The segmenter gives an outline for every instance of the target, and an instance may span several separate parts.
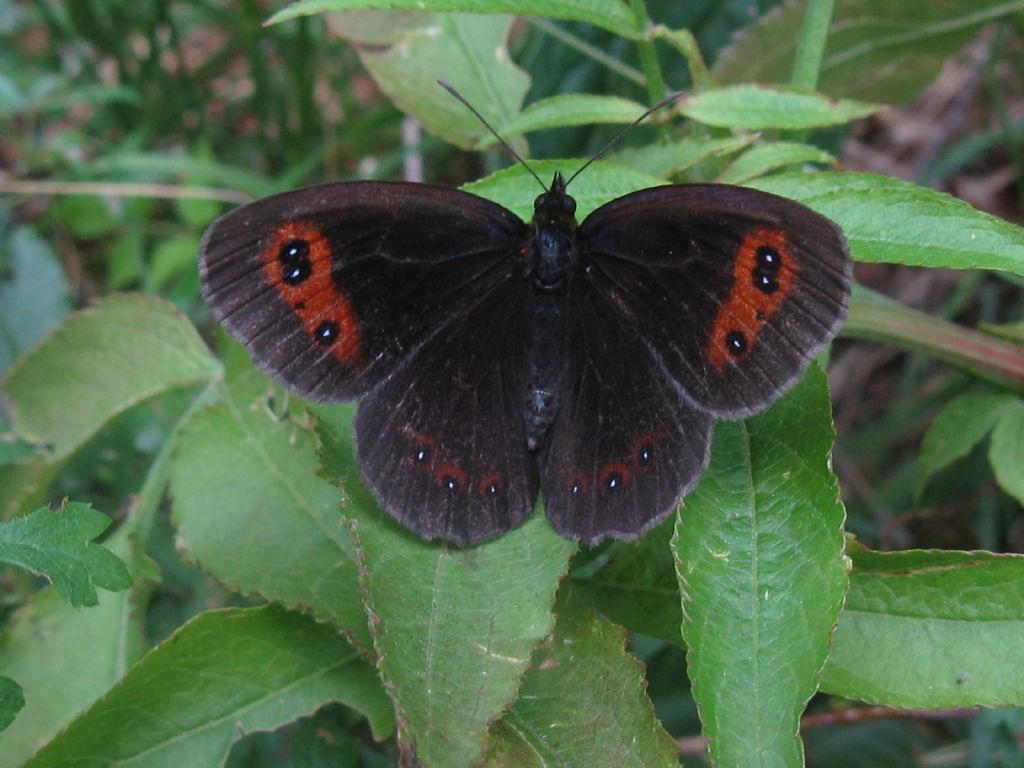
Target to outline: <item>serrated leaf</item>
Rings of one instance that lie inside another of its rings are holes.
[[[716,181],[720,183],[735,184],[742,184],[750,180],[787,166],[814,163],[832,165],[836,164],[836,158],[828,152],[807,144],[788,142],[773,142],[755,146],[738,157],[723,172]]]
[[[499,125],[496,131],[504,137],[550,128],[597,124],[630,124],[646,111],[644,104],[618,97],[586,94],[560,94],[535,102]],[[496,144],[496,139],[488,133],[477,144],[478,149]]]
[[[88,757],[94,764],[121,765],[213,766],[222,764],[232,743],[243,733],[276,728],[333,701],[345,702],[368,717],[375,736],[384,738],[393,727],[389,704],[372,668],[335,631],[306,617],[273,606],[257,608],[211,611],[194,618],[145,657],[114,688],[30,760],[25,768],[74,765]]]
[[[628,167],[634,170],[650,174],[655,177],[666,178],[682,171],[709,158],[730,155],[748,146],[754,139],[753,134],[719,139],[686,139],[666,144],[650,144],[645,146],[620,150],[607,156],[609,162]]]
[[[666,184],[665,179],[607,163],[595,162],[572,183],[572,195],[577,204],[577,218],[580,222],[596,208],[610,200],[636,190]],[[495,173],[479,181],[464,185],[462,189],[494,201],[508,208],[527,221],[532,219],[534,203],[539,191],[537,182],[523,167],[515,166]],[[531,162],[531,167],[546,184],[557,172],[561,172],[566,178],[581,167],[586,160],[544,160]]]
[[[566,589],[562,589],[556,606],[557,622],[551,636],[537,649],[515,705],[491,730],[491,745],[485,767],[514,766],[521,768],[550,768],[554,766],[608,766],[645,768],[679,766],[677,745],[658,721],[646,693],[643,666],[625,650],[626,632],[575,603]]]
[[[610,559],[595,573],[574,580],[573,593],[578,599],[600,611],[602,615],[631,631],[658,638],[675,645],[682,646],[680,593],[675,573],[673,554],[669,542],[674,530],[674,520],[668,520],[635,542],[618,544]]]
[[[820,368],[813,364],[801,383],[768,410],[744,422],[716,424],[710,466],[680,512],[674,542],[683,609],[682,633],[687,644],[689,672],[713,763],[722,766],[802,766],[802,746],[797,736],[802,709],[815,690],[847,582],[841,530],[844,516],[829,458],[833,440],[827,380]]]
[[[19,712],[24,708],[25,702],[23,689],[15,681],[5,676],[0,675],[0,731],[5,730],[14,720]]]
[[[574,545],[556,534],[543,516],[536,516],[520,528],[482,546],[461,550],[418,540],[380,512],[369,508],[348,510],[357,545],[365,603],[379,660],[378,670],[394,702],[398,718],[400,743],[423,763],[454,768],[477,765],[482,758],[488,726],[511,705],[535,644],[548,634],[554,622],[551,609],[560,578],[566,570]]]
[[[0,524],[0,561],[9,562],[48,579],[62,598],[74,606],[94,606],[98,602],[96,586],[112,591],[127,589],[133,582],[126,565],[109,550],[94,541],[110,524],[110,519],[87,504],[71,501],[56,511],[43,507],[25,516]]]
[[[872,104],[840,99],[831,99],[821,94],[755,85],[739,85],[705,91],[690,96],[678,102],[678,111],[689,118],[710,126],[756,131],[770,129],[791,130],[840,125],[865,117],[883,109],[884,105]]]
[[[640,40],[641,34],[636,28],[636,17],[620,0],[298,0],[271,17],[266,24],[278,23],[301,16],[347,10],[394,10],[475,13],[482,14],[514,14],[524,16],[534,15],[569,21],[579,21],[604,28],[624,37]]]
[[[988,434],[998,421],[1001,415],[1017,401],[1013,395],[993,392],[964,394],[951,401],[936,416],[923,439],[920,459],[921,473],[919,487],[923,487],[930,477],[966,454]]]
[[[271,409],[271,399],[280,403],[288,399],[246,360],[240,346],[232,343],[227,349],[229,391],[222,404],[197,414],[181,433],[171,476],[174,520],[180,545],[209,573],[234,590],[261,596],[289,607],[302,609],[346,632],[365,649],[371,645],[360,598],[353,546],[342,522],[341,495],[335,486],[318,476],[317,439],[301,406],[277,416]]]
[[[819,78],[819,89],[830,94],[882,101],[892,104],[909,103],[939,72],[943,62],[960,50],[982,25],[1021,10],[1021,3],[1002,0],[964,0],[942,3],[925,0],[845,0],[835,6],[827,36],[827,42]],[[720,82],[787,82],[791,74],[794,53],[800,37],[793,31],[799,29],[806,10],[806,0],[787,0],[738,33],[731,44],[719,51],[712,73]]]
[[[440,15],[424,17],[421,25],[403,32],[398,42],[389,46],[361,46],[358,50],[364,65],[390,99],[404,112],[415,117],[427,130],[462,148],[471,149],[482,136],[489,135],[485,125],[437,83],[439,79],[451,82],[492,124],[503,122],[518,110],[529,86],[529,76],[512,62],[507,49],[507,39],[514,18],[507,16]],[[331,20],[331,28],[345,36],[345,15]]]
[[[99,593],[99,605],[83,610],[63,602],[54,590],[39,590],[15,610],[7,622],[0,649],[0,674],[16,677],[25,692],[26,706],[7,730],[0,732],[0,754],[13,765],[20,765],[117,681],[144,651],[142,601],[148,589],[141,569],[135,586],[129,590]],[[107,542],[109,550],[132,565],[140,562],[140,554],[130,533],[133,529],[132,512]]]
[[[17,355],[31,348],[60,323],[69,310],[67,281],[59,261],[50,246],[28,227],[17,227],[11,233],[4,248],[0,250],[0,375],[7,370]]]
[[[0,386],[14,431],[21,439],[48,447],[54,457],[66,457],[117,415],[139,402],[171,390],[208,383],[219,375],[220,367],[187,319],[167,301],[150,296],[120,295],[70,316],[52,336],[29,354],[18,360]]]
[[[1020,705],[1024,700],[1024,610],[1024,556],[969,552],[915,550],[891,553],[873,552],[854,547],[850,588],[822,678],[821,689],[841,696],[896,707],[931,709],[952,707]]]
[[[945,194],[893,178],[871,174],[822,172],[813,174],[789,173],[758,179],[748,186],[782,195],[803,203],[835,221],[843,230],[855,258],[860,261],[896,263],[937,268],[1005,270],[1024,275],[1024,229],[979,211],[962,201]]]
[[[1002,413],[993,431],[990,449],[990,459],[998,484],[1024,506],[1024,402],[1017,400],[1006,412]]]

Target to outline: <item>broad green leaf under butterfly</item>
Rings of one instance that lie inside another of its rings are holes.
[[[937,268],[1005,270],[1024,275],[1024,229],[979,211],[953,197],[903,181],[875,174],[822,172],[813,174],[789,173],[758,179],[748,186],[788,197],[804,204],[832,219],[843,229],[854,257],[859,261],[888,262]]]
[[[116,686],[25,765],[38,768],[76,764],[196,766],[222,765],[233,742],[246,732],[269,730],[311,713],[328,702],[342,701],[367,716],[375,738],[385,738],[394,726],[388,700],[372,668],[334,630],[307,617],[270,607],[213,611],[199,615],[141,660]]]
[[[187,319],[169,303],[152,296],[121,295],[70,316],[67,321],[34,351],[18,360],[0,386],[15,434],[20,438],[46,447],[54,457],[66,457],[117,415],[139,402],[171,390],[208,383],[220,375],[220,367]]]
[[[677,746],[656,718],[646,690],[642,664],[626,650],[626,632],[576,603],[569,588],[561,589],[555,609],[558,618],[553,633],[537,648],[513,708],[491,728],[487,768],[514,766],[518,768],[547,768],[551,766],[605,766],[647,768],[678,766]]]
[[[395,704],[401,745],[425,764],[455,768],[478,765],[483,756],[488,727],[512,704],[535,644],[548,634],[555,620],[551,612],[557,586],[568,565],[574,545],[557,535],[542,516],[537,516],[518,529],[483,545],[465,551],[420,541],[375,509],[349,510],[348,514],[359,556],[363,592],[381,676]]]
[[[395,10],[473,13],[480,14],[512,14],[524,16],[534,15],[570,21],[579,21],[602,27],[621,36],[639,39],[642,33],[636,29],[636,18],[629,8],[619,0],[299,0],[271,17],[267,24],[279,23],[300,16],[347,10]]]
[[[110,518],[80,502],[68,502],[56,511],[43,507],[25,516],[0,524],[0,560],[15,564],[38,575],[45,575],[63,599],[75,606],[92,606],[98,604],[96,586],[113,591],[131,587],[132,579],[124,563],[110,551],[94,541],[110,524]]]
[[[814,692],[848,581],[841,534],[844,513],[829,462],[833,439],[827,381],[822,370],[813,364],[802,382],[768,410],[744,422],[719,422],[715,429],[710,466],[680,512],[674,542],[683,610],[682,632],[688,648],[689,672],[713,763],[720,766],[801,766],[804,757],[797,733],[802,708]]]
[[[998,555],[984,552],[928,551],[915,550],[884,553],[852,548],[854,566],[850,588],[821,683],[821,689],[844,697],[901,708],[929,708],[1020,705],[1024,698],[1024,645],[1020,641],[1024,628],[1024,556]]]
[[[749,130],[784,129],[794,130],[845,124],[882,110],[882,105],[864,103],[847,100],[835,100],[818,93],[772,88],[756,85],[740,85],[701,92],[678,101],[678,111],[691,119],[715,127]]]
[[[369,649],[370,640],[359,597],[355,554],[341,518],[341,494],[335,485],[318,476],[317,440],[300,403],[294,409],[276,415],[271,409],[271,399],[284,403],[288,399],[250,364],[239,346],[232,342],[225,346],[228,375],[222,404],[199,413],[182,431],[170,482],[180,545],[202,568],[232,589],[305,610],[349,634],[359,645]]]
[[[529,79],[525,72],[513,63],[507,51],[507,40],[513,20],[511,16],[493,16],[454,14],[424,15],[420,26],[405,29],[396,43],[389,45],[362,46],[358,49],[362,62],[391,100],[404,112],[415,117],[426,129],[458,146],[469,149],[488,131],[474,115],[437,84],[438,79],[449,81],[492,123],[501,123],[518,111],[529,85]],[[344,36],[348,25],[342,15],[330,25]]]

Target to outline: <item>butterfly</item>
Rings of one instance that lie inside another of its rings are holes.
[[[469,547],[505,534],[532,516],[539,496],[551,524],[564,536],[593,545],[607,538],[634,539],[662,520],[695,485],[708,463],[713,419],[741,419],[761,411],[792,386],[818,351],[834,337],[846,314],[852,262],[842,232],[833,222],[797,202],[748,188],[710,184],[670,185],[641,190],[609,201],[577,224],[574,203],[560,173],[536,200],[531,223],[485,198],[449,188],[405,182],[354,181],[316,186],[275,195],[230,211],[209,226],[199,250],[203,293],[216,318],[248,351],[258,365],[288,389],[315,401],[359,400],[353,428],[360,473],[384,510],[420,537]]]

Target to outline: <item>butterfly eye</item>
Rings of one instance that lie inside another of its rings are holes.
[[[562,198],[562,206],[564,210],[568,213],[575,213],[576,209],[576,201],[570,196],[567,195]]]

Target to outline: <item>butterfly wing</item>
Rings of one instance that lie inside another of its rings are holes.
[[[607,537],[634,539],[666,516],[684,493],[691,489],[707,465],[712,419],[688,403],[629,323],[624,323],[613,294],[590,289],[583,274],[572,287],[569,362],[557,416],[540,459],[545,512],[556,529],[566,536],[593,544]]]
[[[636,341],[645,345],[657,368],[680,387],[685,399],[695,407],[719,417],[740,418],[758,412],[794,384],[819,350],[835,335],[846,313],[852,264],[843,235],[834,223],[798,203],[765,192],[724,185],[678,185],[647,189],[619,198],[597,209],[582,223],[578,237],[586,290],[602,294],[634,332]]]
[[[444,332],[433,335],[396,373],[360,401],[355,423],[357,453],[363,475],[384,508],[395,518],[425,539],[439,538],[461,546],[475,545],[520,526],[534,511],[538,490],[536,459],[527,451],[524,421],[526,325],[523,316],[529,298],[526,280],[507,280],[481,294]]]
[[[526,238],[527,226],[511,212],[479,197],[447,188],[396,182],[351,182],[312,187],[270,197],[228,212],[210,226],[200,247],[200,271],[204,295],[218,320],[245,345],[257,364],[284,385],[313,400],[343,400],[358,397],[386,379],[434,334],[444,334],[480,296],[506,280],[515,268],[509,258]]]

